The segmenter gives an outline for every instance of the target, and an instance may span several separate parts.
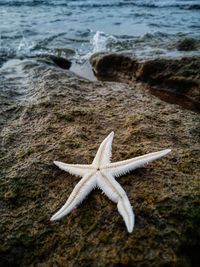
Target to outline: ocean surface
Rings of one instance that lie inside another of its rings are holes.
[[[4,68],[5,75],[5,64],[9,65],[8,60],[27,58],[40,55],[51,54],[57,55],[69,58],[77,64],[85,64],[92,53],[103,51],[116,51],[127,52],[139,58],[168,57],[172,57],[200,55],[200,2],[197,0],[136,0],[132,1],[128,0],[86,0],[84,1],[72,0],[0,0],[0,66]],[[190,38],[196,42],[197,46],[193,51],[178,51],[177,44],[185,38]]]

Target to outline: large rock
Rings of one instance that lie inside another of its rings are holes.
[[[118,81],[125,82],[129,81],[133,79],[134,81],[134,73],[137,71],[139,63],[136,59],[130,57],[130,56],[118,53],[107,53],[99,52],[101,53],[96,53],[91,56],[90,61],[91,64],[93,68],[94,73],[97,77],[99,80],[106,81],[110,80],[111,81]]]
[[[187,108],[198,111],[200,111],[200,58],[196,57],[177,59],[166,59],[142,60],[138,60],[129,56],[121,54],[105,54],[99,53],[93,55],[90,60],[94,70],[95,75],[101,80],[106,81],[115,81],[126,82],[133,85],[137,82],[143,82],[149,86],[152,93],[159,96],[164,99],[177,104],[183,105]]]
[[[0,137],[1,147],[0,172],[0,205],[1,209],[0,224],[0,266],[99,266],[163,266],[198,266],[199,260],[199,158],[199,115],[176,105],[166,103],[151,95],[140,86],[132,87],[122,83],[89,82],[61,69],[37,64],[31,67],[27,63],[24,69],[29,70],[29,81],[24,97],[10,103],[9,98],[5,98],[4,105],[0,107],[2,116]],[[79,179],[53,166],[53,159],[71,163],[87,163],[91,162],[101,141],[112,130],[116,131],[113,147],[113,161],[125,159],[167,148],[172,148],[172,153],[163,158],[120,178],[119,182],[127,192],[136,215],[136,225],[132,234],[128,233],[116,206],[98,190],[94,190],[84,202],[61,221],[53,223],[49,220],[53,213],[64,203]]]

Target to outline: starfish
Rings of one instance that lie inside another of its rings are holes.
[[[135,169],[151,162],[159,158],[164,156],[169,153],[172,149],[167,149],[160,151],[151,153],[141,156],[126,160],[116,162],[112,163],[110,161],[112,149],[112,143],[114,135],[114,132],[111,132],[104,140],[101,144],[97,152],[93,161],[91,165],[67,164],[56,161],[53,162],[61,169],[71,174],[82,177],[82,178],[75,187],[65,204],[51,217],[51,221],[59,220],[60,219],[72,211],[77,205],[81,203],[84,199],[95,187],[99,187],[108,197],[111,200],[116,203],[119,212],[123,218],[125,222],[128,232],[131,233],[134,227],[135,220],[133,211],[130,203],[126,193],[119,183],[114,178],[125,174]]]

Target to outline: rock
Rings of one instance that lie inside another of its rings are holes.
[[[193,4],[195,5],[190,5],[188,8],[188,10],[200,10],[200,5],[196,4],[197,5]]]
[[[126,82],[130,84],[134,84],[138,82],[149,84],[151,93],[156,94],[160,97],[164,97],[167,102],[168,98],[172,103],[176,103],[193,110],[200,111],[200,58],[196,57],[177,59],[160,59],[140,61],[122,54],[98,54],[92,56],[90,61],[94,69],[94,72],[99,80],[115,81]],[[161,93],[157,94],[158,90]],[[167,93],[167,99],[165,96]]]
[[[178,41],[177,46],[177,50],[182,51],[190,51],[197,50],[198,44],[197,40],[196,40],[192,38],[185,38],[183,39]]]
[[[65,58],[52,55],[48,55],[48,58],[52,60],[56,65],[63,69],[69,69],[71,66],[71,62],[67,59]]]
[[[0,205],[1,209],[0,226],[0,266],[104,266],[147,266],[152,267],[171,266],[178,267],[199,266],[199,225],[200,221],[199,190],[199,168],[200,164],[199,149],[199,114],[159,100],[138,84],[133,87],[123,83],[90,82],[80,78],[69,72],[40,63],[31,66],[26,63],[26,68],[29,72],[29,81],[26,92],[29,97],[19,98],[14,105],[5,97],[5,107],[0,106],[1,115],[6,114],[6,118],[1,125],[0,140]],[[120,178],[120,183],[127,192],[136,215],[136,225],[132,234],[127,233],[125,225],[114,204],[98,190],[94,190],[85,201],[61,221],[54,223],[50,222],[50,217],[65,201],[79,179],[53,166],[53,159],[71,163],[87,163],[91,162],[101,141],[112,130],[116,131],[113,147],[113,161],[125,159],[167,148],[172,148],[172,153],[163,158]]]
[[[93,68],[95,74],[99,80],[121,81],[123,82],[124,81],[132,79],[132,74],[136,71],[138,67],[138,63],[137,60],[123,54],[109,53],[110,54],[102,53],[96,53],[91,56],[90,61],[91,64]]]
[[[167,59],[158,59],[146,61],[141,63],[136,73],[135,72],[136,78],[142,81],[168,88],[177,89],[180,93],[182,89],[183,91],[198,86],[200,81],[200,77],[199,73],[200,67],[200,58],[183,58],[181,59],[173,60]]]
[[[63,69],[70,69],[72,62],[66,58],[49,54],[42,54],[38,55],[31,55],[27,58],[42,62],[40,63],[44,63],[50,65],[55,65]],[[20,60],[26,60],[26,58],[24,57],[20,57]]]

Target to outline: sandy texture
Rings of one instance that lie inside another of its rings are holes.
[[[0,266],[38,266],[42,267],[57,266],[110,266],[114,267],[131,266],[166,266],[197,266],[198,259],[199,227],[199,140],[199,115],[194,112],[166,103],[151,95],[140,86],[130,86],[120,83],[90,82],[77,77],[69,72],[40,64],[30,67],[27,63],[24,68],[29,71],[29,81],[24,98],[13,103],[6,99],[1,107],[1,125],[0,140],[1,144],[0,167]],[[126,191],[136,215],[136,225],[132,234],[128,234],[125,225],[114,204],[98,190],[94,190],[82,204],[58,223],[49,222],[50,217],[64,203],[79,179],[53,166],[53,159],[69,163],[91,163],[100,143],[112,130],[116,131],[113,146],[113,161],[125,159],[167,148],[172,148],[172,152],[166,157],[156,161],[125,176],[119,178],[120,183]]]

